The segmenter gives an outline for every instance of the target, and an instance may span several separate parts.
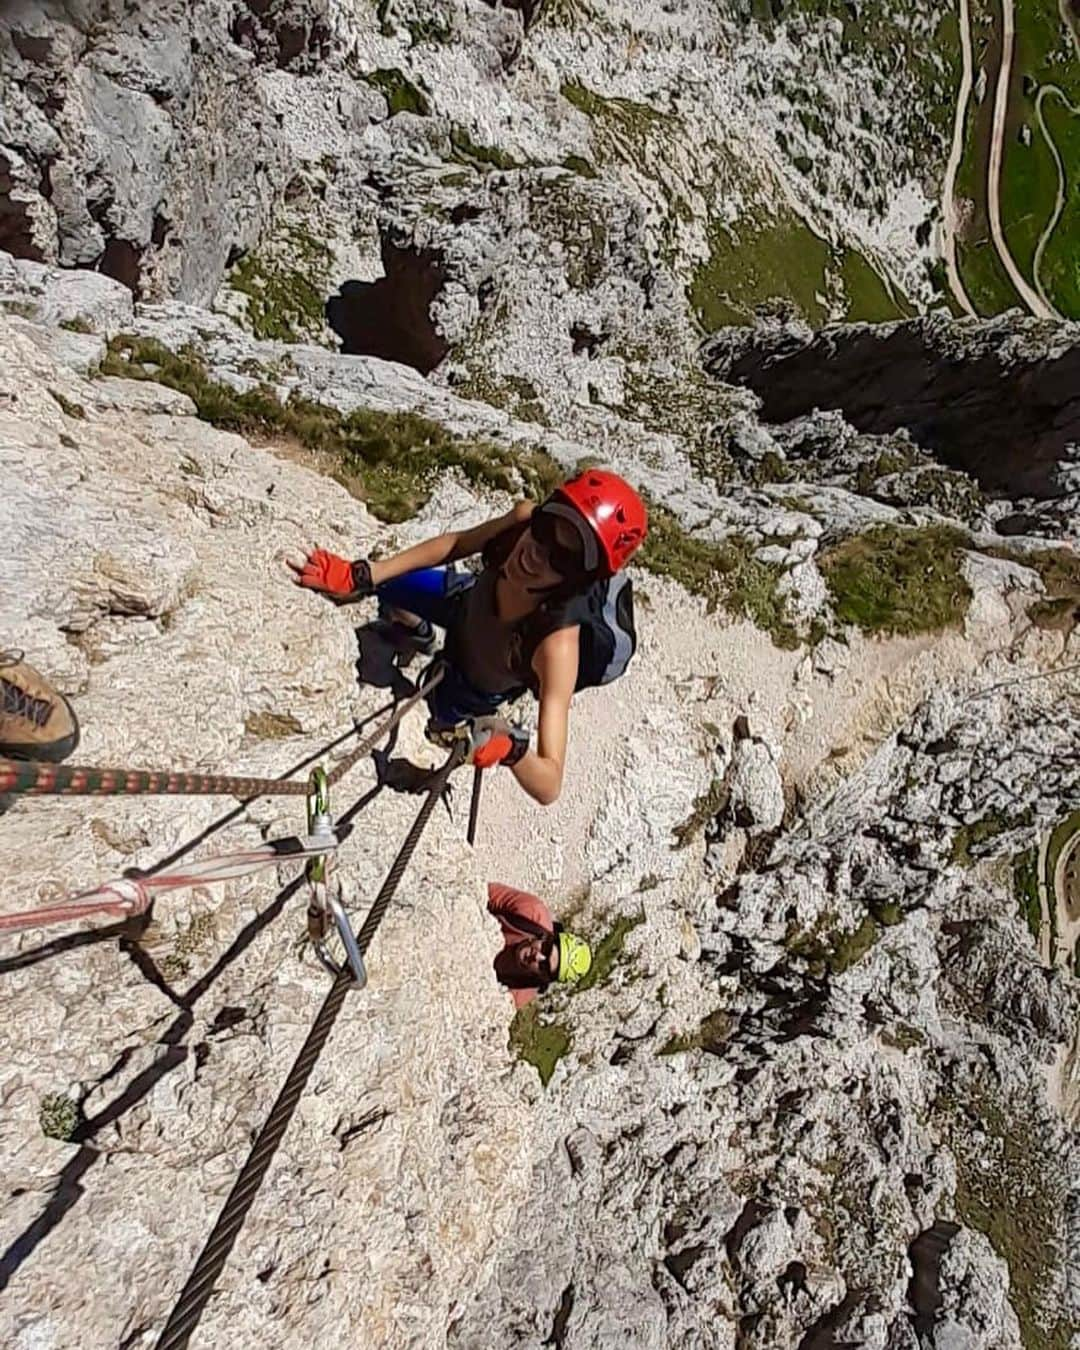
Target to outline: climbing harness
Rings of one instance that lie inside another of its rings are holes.
[[[269,1167],[348,992],[353,988],[353,970],[343,968],[336,978],[287,1077],[275,1103],[192,1270],[156,1346],[156,1350],[181,1350],[187,1346]],[[463,761],[466,753],[464,742],[458,742],[432,779],[427,796],[355,940],[361,955],[365,954],[385,914],[425,826],[454,769]]]

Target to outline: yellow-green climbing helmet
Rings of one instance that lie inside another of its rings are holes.
[[[592,964],[592,955],[590,947],[584,940],[569,932],[563,931],[559,933],[559,960],[557,981],[561,983],[576,983],[588,973]]]

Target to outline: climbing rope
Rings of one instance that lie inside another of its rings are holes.
[[[310,1030],[304,1044],[200,1254],[157,1343],[156,1350],[184,1350],[197,1325],[319,1057],[354,979],[347,966],[336,978]],[[362,954],[366,952],[380,925],[433,810],[443,793],[450,775],[466,756],[466,744],[459,740],[441,768],[434,774],[425,800],[355,940]]]
[[[230,795],[242,798],[262,796],[306,796],[310,790],[307,782],[258,777],[195,773],[185,771],[82,767],[31,761],[0,759],[0,794],[53,795]],[[329,784],[335,784],[386,735],[395,728],[405,715],[441,681],[444,672],[438,667],[430,679],[396,709],[394,713],[337,765],[329,776]]]
[[[191,863],[183,871],[117,878],[100,886],[33,909],[0,916],[0,931],[15,931],[86,918],[98,913],[124,918],[146,913],[157,893],[196,885],[225,882],[283,862],[322,858],[336,847],[342,836],[339,832],[317,836],[291,837],[270,841],[257,849],[223,855]]]
[[[124,918],[147,912],[156,892],[231,879],[288,859],[308,859],[311,880],[325,879],[324,858],[340,842],[325,818],[321,831],[313,829],[310,802],[314,782],[321,797],[399,724],[403,717],[443,679],[443,669],[437,666],[431,677],[335,767],[331,775],[318,768],[305,782],[232,775],[67,766],[48,763],[0,759],[0,794],[54,795],[173,794],[181,795],[302,796],[309,798],[308,838],[273,841],[259,849],[196,862],[181,872],[120,878],[106,884],[18,914],[0,915],[0,931],[18,931],[105,913]]]

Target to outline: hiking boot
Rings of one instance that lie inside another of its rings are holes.
[[[59,762],[71,754],[79,742],[79,728],[76,716],[69,703],[31,666],[23,661],[21,652],[0,651],[0,757]]]
[[[435,648],[437,637],[432,624],[424,619],[414,627],[386,618],[380,617],[375,619],[367,626],[368,630],[376,634],[399,655],[404,658],[403,664],[410,662],[417,655],[430,655]]]

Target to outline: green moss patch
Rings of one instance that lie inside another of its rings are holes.
[[[546,1087],[554,1073],[557,1063],[571,1049],[572,1037],[567,1027],[560,1023],[544,1023],[535,1000],[517,1011],[511,1025],[509,1037],[509,1048],[518,1057],[536,1068],[542,1084]]]
[[[721,605],[737,618],[746,618],[768,633],[777,647],[792,649],[800,644],[798,633],[786,618],[783,600],[776,589],[784,571],[778,566],[761,562],[753,556],[754,547],[738,535],[718,544],[690,534],[683,528],[673,513],[655,503],[649,502],[649,533],[640,555],[642,564],[653,573],[672,577],[688,590],[705,598],[710,609]]]
[[[39,1124],[45,1136],[67,1142],[72,1139],[78,1126],[80,1115],[78,1104],[68,1096],[61,1094],[49,1094],[42,1099],[39,1109]]]
[[[252,332],[257,339],[296,342],[321,339],[325,331],[324,312],[332,260],[331,251],[324,243],[298,227],[290,227],[262,251],[252,252],[239,261],[228,275],[228,285],[247,298],[246,317]]]
[[[908,530],[886,524],[851,538],[819,557],[819,567],[827,583],[838,619],[867,633],[909,635],[959,626],[973,597],[962,572],[962,553],[969,541],[960,531],[943,525]]]
[[[430,116],[430,107],[424,94],[397,68],[375,70],[362,76],[366,83],[379,90],[387,99],[390,116],[406,111],[421,116]]]
[[[481,145],[473,142],[467,129],[461,126],[454,126],[451,131],[450,138],[453,149],[453,157],[460,162],[482,169],[497,169],[506,171],[520,168],[524,166],[511,155],[497,147]]]
[[[701,1050],[707,1053],[720,1054],[730,1038],[735,1026],[735,1020],[731,1014],[720,1008],[703,1019],[698,1028],[693,1031],[672,1037],[657,1053],[661,1056],[667,1056],[692,1050]]]
[[[592,947],[592,964],[589,971],[572,989],[574,993],[580,993],[607,982],[617,962],[621,959],[626,939],[631,932],[645,921],[645,915],[643,910],[636,915],[619,916],[601,940]]]
[[[1038,943],[1041,931],[1042,911],[1038,883],[1038,849],[1034,848],[1014,858],[1012,864],[1013,888],[1020,912],[1030,931],[1034,940]]]
[[[265,385],[242,393],[210,379],[202,359],[190,350],[175,355],[159,342],[122,335],[112,340],[102,370],[103,374],[155,381],[186,393],[195,402],[199,417],[215,426],[242,433],[284,437],[311,451],[327,454],[340,466],[349,486],[381,521],[400,522],[415,514],[427,502],[439,474],[454,468],[479,485],[543,499],[564,477],[559,465],[542,451],[514,453],[503,447],[456,437],[434,421],[409,412],[384,413],[361,408],[347,414],[294,396],[283,402]]]

